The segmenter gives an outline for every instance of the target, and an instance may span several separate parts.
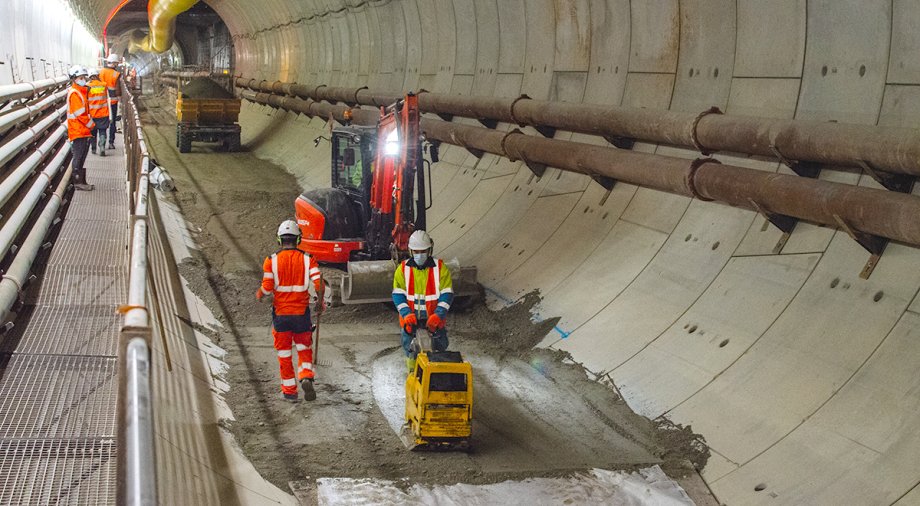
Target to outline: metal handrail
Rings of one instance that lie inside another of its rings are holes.
[[[119,433],[117,505],[154,505],[157,501],[153,410],[150,371],[151,360],[149,346],[151,332],[147,307],[147,198],[150,161],[134,98],[126,87],[122,86],[125,108],[125,146],[128,177],[132,193],[133,208],[129,274],[128,301],[122,308],[124,317],[119,340],[119,374],[118,407]]]

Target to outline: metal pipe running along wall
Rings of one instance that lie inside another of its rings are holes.
[[[724,151],[779,158],[784,161],[802,161],[845,166],[867,166],[872,169],[920,177],[920,132],[916,129],[728,115],[723,114],[716,109],[695,113],[537,100],[527,97],[507,98],[453,95],[419,92],[419,106],[422,112],[505,122],[522,126],[545,127],[602,136],[613,142],[617,138],[647,141],[697,150],[706,155],[719,151]],[[347,88],[305,85],[238,78],[235,86],[256,91],[355,105],[383,106],[391,104],[403,96],[399,93],[375,91],[365,88]]]
[[[45,90],[65,84],[69,81],[68,76],[58,76],[60,77],[50,78],[32,82],[28,82],[4,85],[0,86],[0,102],[32,97]]]
[[[420,128],[428,140],[443,142],[524,162],[532,167],[547,166],[588,175],[598,180],[619,181],[708,201],[716,201],[743,208],[786,216],[835,227],[843,223],[854,230],[914,245],[920,247],[920,197],[911,195],[783,174],[765,172],[724,164],[709,158],[690,160],[526,135],[518,130],[509,133],[423,118]],[[282,97],[261,93],[243,92],[241,96],[250,101],[309,115],[345,122],[345,111],[350,109],[353,123],[373,125],[380,113],[288,97]]]

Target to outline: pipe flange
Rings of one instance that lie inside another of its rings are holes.
[[[531,100],[531,97],[525,94],[521,94],[520,96],[513,100],[509,107],[509,115],[514,123],[518,124],[519,127],[524,127],[525,125],[519,121],[516,117],[514,113],[514,108],[517,103],[522,100]]]
[[[513,162],[517,160],[508,155],[508,152],[505,146],[507,140],[510,136],[515,135],[523,135],[523,132],[519,129],[515,128],[504,135],[500,143],[501,148],[503,153],[509,160]]]
[[[708,202],[715,200],[702,196],[698,191],[695,184],[695,179],[697,171],[704,164],[709,163],[722,164],[719,160],[712,158],[697,158],[691,162],[689,170],[685,179],[686,184],[693,197],[701,201]]]
[[[353,100],[351,105],[357,106],[361,104],[359,102],[358,99],[358,95],[362,90],[366,90],[369,89],[368,86],[361,86],[363,87],[356,88],[353,95]]]
[[[4,274],[0,279],[5,280],[9,280],[15,285],[17,289],[17,293],[21,294],[23,290],[22,284],[20,280],[13,276],[8,274]]]
[[[320,96],[319,95],[319,90],[322,88],[327,88],[328,86],[324,84],[317,86],[312,90],[311,97],[315,100],[321,100],[317,98]]]
[[[702,112],[694,119],[691,129],[691,141],[700,153],[706,156],[710,155],[712,151],[707,149],[699,143],[698,133],[697,131],[699,122],[706,116],[712,114],[723,114],[721,110],[717,107],[714,106],[709,109]]]

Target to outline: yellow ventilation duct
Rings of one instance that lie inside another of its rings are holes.
[[[144,52],[161,53],[168,51],[173,45],[176,17],[194,6],[199,0],[149,0],[148,7],[149,33],[145,35],[139,30],[132,33],[129,48],[130,53]]]

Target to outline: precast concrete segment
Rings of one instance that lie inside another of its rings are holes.
[[[697,149],[705,154],[724,151],[844,166],[867,164],[873,169],[920,176],[920,136],[915,129],[871,126],[812,120],[789,120],[726,115],[715,109],[704,109],[694,112],[662,111],[622,107],[535,100],[526,97],[508,98],[481,96],[469,97],[428,93],[419,93],[419,107],[423,112],[495,120],[514,124],[556,128],[569,131],[644,141]],[[308,99],[359,105],[387,106],[403,95],[360,88],[351,89],[238,79],[236,86],[269,93],[282,93]]]

